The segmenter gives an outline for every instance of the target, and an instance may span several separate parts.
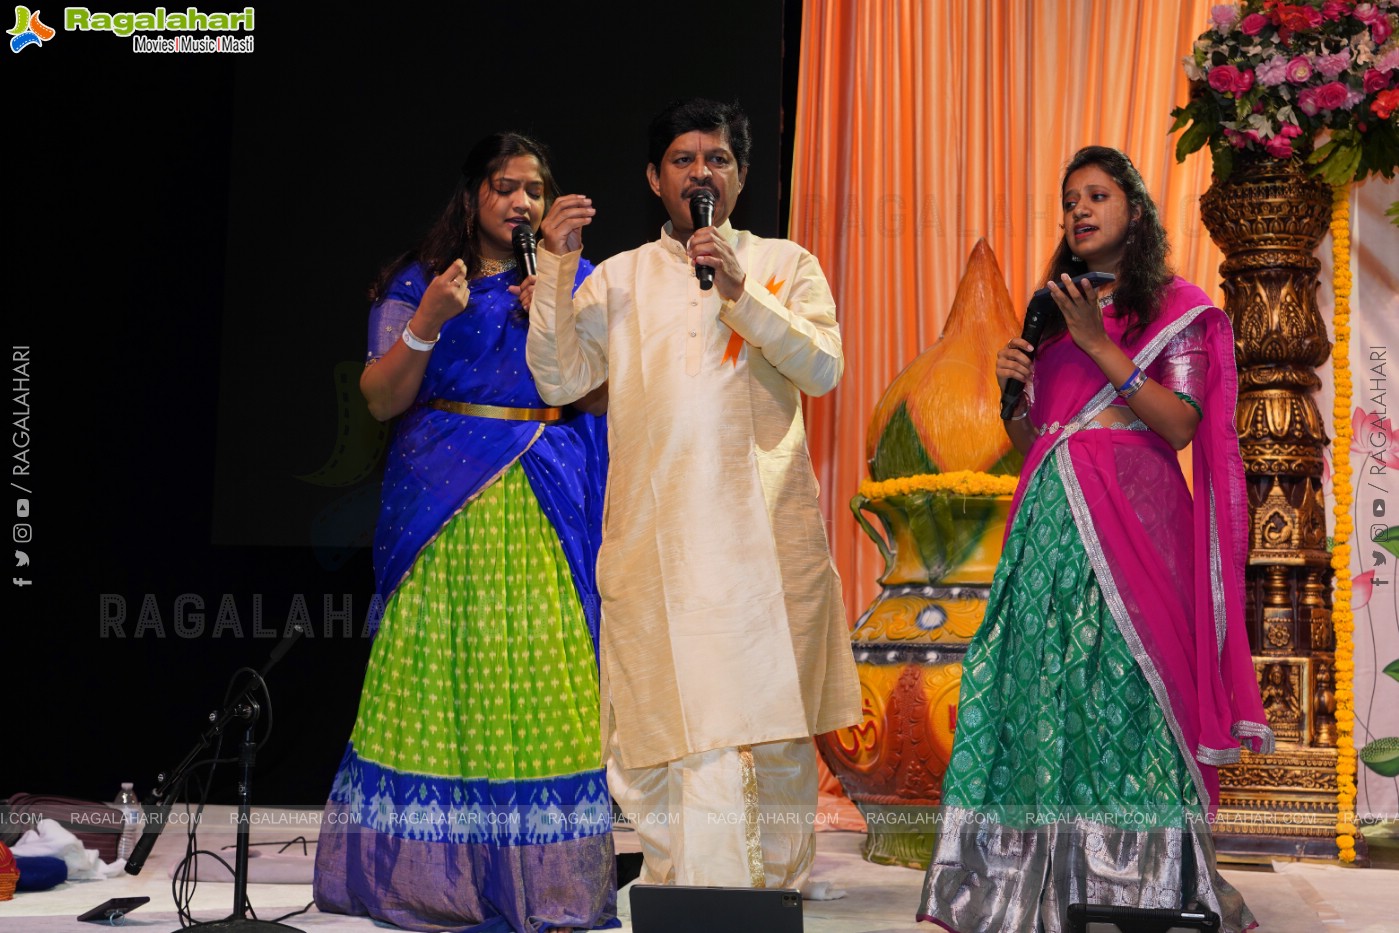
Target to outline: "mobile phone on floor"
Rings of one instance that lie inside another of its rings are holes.
[[[110,923],[122,919],[126,914],[150,901],[149,896],[134,896],[110,899],[78,916],[76,920],[101,923]]]

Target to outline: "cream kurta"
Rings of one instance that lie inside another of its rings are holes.
[[[837,576],[830,555],[805,438],[800,393],[819,395],[833,389],[844,368],[833,298],[815,257],[790,241],[760,238],[725,224],[720,230],[747,272],[745,294],[733,304],[700,289],[682,245],[669,236],[603,262],[571,297],[577,253],[559,257],[540,250],[526,355],[541,395],[550,404],[567,404],[607,381],[610,465],[598,574],[603,612],[600,653],[622,761],[627,768],[644,767],[716,748],[798,738],[852,724],[859,720],[859,692]]]

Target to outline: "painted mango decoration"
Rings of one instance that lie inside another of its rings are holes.
[[[891,384],[876,407],[867,432],[866,452],[873,480],[964,470],[1015,475],[1023,458],[1013,449],[999,420],[999,389],[994,374],[995,355],[1022,328],[993,252],[983,238],[974,247],[939,341],[919,355]]]
[[[877,483],[897,478],[922,477],[928,487],[960,471],[1015,477],[1024,459],[1012,446],[999,420],[999,388],[994,375],[995,355],[1021,329],[993,251],[980,239],[972,251],[939,340],[921,354],[894,380],[876,407],[867,434],[866,450],[872,479]],[[999,554],[1008,502],[994,497],[957,495],[950,490],[890,495],[863,492],[850,503],[855,516],[887,561],[880,583],[989,583]],[[883,534],[868,520],[867,513],[878,517]]]

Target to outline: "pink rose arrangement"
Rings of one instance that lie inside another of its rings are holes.
[[[1193,85],[1189,103],[1174,110],[1174,131],[1184,129],[1175,149],[1178,161],[1208,144],[1216,177],[1224,179],[1232,172],[1236,154],[1282,159],[1305,158],[1310,170],[1332,184],[1361,179],[1374,172],[1392,179],[1399,161],[1399,0],[1247,0],[1212,7],[1209,27],[1198,39],[1184,65]]]

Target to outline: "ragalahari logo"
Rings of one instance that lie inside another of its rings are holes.
[[[11,51],[16,54],[29,45],[40,46],[55,36],[56,32],[41,21],[39,9],[31,13],[28,8],[18,5],[15,9],[16,24],[9,32],[12,37],[10,44]]]

